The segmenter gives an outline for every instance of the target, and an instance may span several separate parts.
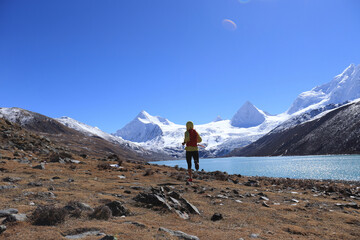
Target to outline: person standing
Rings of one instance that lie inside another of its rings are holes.
[[[186,159],[188,167],[188,173],[189,177],[188,181],[192,183],[192,168],[191,170],[192,164],[192,158],[194,159],[195,167],[195,168],[198,172],[199,168],[199,156],[198,145],[202,140],[202,139],[199,134],[198,134],[194,128],[194,126],[193,122],[189,121],[186,124],[187,132],[186,130],[185,135],[184,142],[181,144],[183,145],[187,144],[185,148],[186,152]]]

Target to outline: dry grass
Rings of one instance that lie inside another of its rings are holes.
[[[38,206],[51,205],[61,209],[73,201],[85,203],[94,208],[93,218],[89,217],[89,213],[71,212],[54,226],[36,226],[30,221],[8,225],[8,228],[0,237],[6,239],[65,239],[64,234],[81,229],[98,229],[102,232],[123,239],[178,239],[158,230],[160,226],[197,236],[201,239],[249,239],[251,234],[257,234],[259,239],[360,239],[360,214],[359,209],[348,207],[339,207],[334,204],[355,202],[360,204],[359,200],[349,197],[356,193],[357,183],[246,177],[232,176],[222,172],[207,173],[199,171],[192,185],[186,185],[187,170],[183,169],[139,164],[132,162],[122,161],[122,169],[111,168],[103,170],[99,166],[99,161],[88,155],[86,159],[78,157],[86,164],[77,164],[75,170],[70,169],[68,164],[52,163],[46,164],[46,170],[34,170],[28,165],[5,159],[0,166],[9,172],[0,172],[2,179],[6,177],[21,177],[19,181],[12,183],[18,188],[0,191],[0,209],[15,208],[29,216],[35,213]],[[165,211],[156,211],[137,205],[132,198],[151,187],[158,188],[165,185],[180,194],[200,210],[201,215],[191,214],[189,220],[183,220],[173,212]],[[113,217],[104,205],[113,201],[120,201],[132,214],[125,217]],[[221,213],[224,219],[214,222],[210,220],[214,213]],[[269,199],[267,203],[270,207],[263,206],[261,196],[265,196]],[[47,197],[46,193],[51,186],[55,198]],[[28,182],[42,182],[42,186],[29,186]],[[97,236],[86,236],[84,240],[101,239]],[[250,180],[257,183],[249,186],[244,185]],[[115,159],[106,163],[117,164],[119,160]],[[119,179],[119,174],[126,177]],[[0,185],[10,185],[4,182]],[[299,200],[297,204],[292,199]],[[2,152],[3,157],[8,153]]]

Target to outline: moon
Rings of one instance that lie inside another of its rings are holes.
[[[222,22],[223,27],[227,30],[231,31],[235,31],[237,28],[237,26],[232,20],[228,19],[224,19]]]

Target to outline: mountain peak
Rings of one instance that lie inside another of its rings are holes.
[[[221,120],[223,120],[219,114],[214,120],[213,122],[223,121]]]
[[[290,108],[287,112],[288,114],[292,114],[303,109],[306,109],[314,107],[324,106],[328,104],[339,104],[359,98],[360,98],[360,65],[350,64],[342,73],[336,76],[329,82],[320,86],[318,86],[309,91],[304,92],[299,95],[295,100]]]
[[[232,126],[245,128],[252,127],[259,125],[265,121],[265,117],[263,112],[256,108],[250,101],[246,101],[233,117],[231,120],[231,124]]]

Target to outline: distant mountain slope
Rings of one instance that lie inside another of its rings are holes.
[[[353,102],[337,108],[328,111],[323,113],[311,120],[301,124],[292,127],[286,128],[281,131],[275,129],[255,142],[243,148],[237,149],[230,153],[230,156],[265,156],[288,155],[310,155],[333,154],[360,154],[360,99]]]
[[[133,159],[144,160],[144,158],[152,159],[157,158],[158,155],[163,157],[159,159],[164,159],[165,157],[159,154],[154,154],[145,150],[143,152],[139,146],[135,146],[132,148],[133,144],[123,141],[110,141],[102,136],[87,134],[85,132],[70,128],[56,120],[41,114],[18,108],[0,108],[0,118],[5,119],[14,124],[18,124],[25,129],[40,136],[47,136],[51,141],[57,145],[69,148],[78,153],[89,152],[103,154],[115,153],[124,158]],[[107,133],[103,133],[104,137]],[[86,126],[84,123],[82,126]]]

